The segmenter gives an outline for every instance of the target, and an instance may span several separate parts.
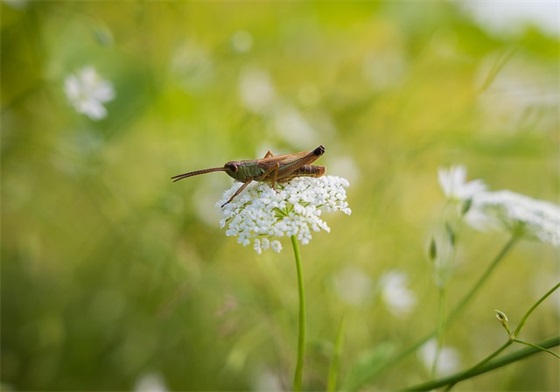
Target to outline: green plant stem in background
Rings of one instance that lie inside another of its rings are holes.
[[[514,352],[499,359],[456,374],[421,384],[416,385],[406,389],[405,391],[427,391],[446,386],[456,384],[461,381],[472,378],[485,373],[521,360],[537,353],[542,352],[542,349],[548,349],[560,345],[560,335],[558,335],[539,342],[536,346],[539,347],[527,347]]]
[[[486,282],[493,271],[505,256],[512,248],[520,238],[518,235],[513,235],[492,262],[469,292],[450,313],[448,320],[449,324],[464,308],[471,300],[474,296],[479,290],[482,285]]]
[[[299,247],[296,237],[292,234],[291,240],[294,251],[298,281],[299,305],[299,321],[298,344],[297,362],[294,376],[293,389],[295,391],[301,391],[302,387],[303,369],[304,356],[305,352],[306,332],[304,286],[302,268]]]
[[[447,319],[446,325],[450,324],[466,306],[474,296],[475,294],[489,277],[492,272],[511,250],[520,237],[513,235],[510,239],[504,246],[494,259],[480,278],[469,292],[450,313],[449,317]],[[391,360],[387,361],[384,365],[379,367],[376,372],[374,372],[368,380],[364,380],[364,383],[373,380],[376,376],[380,374],[385,370],[392,367],[397,363],[416,351],[424,344],[436,335],[437,331],[433,331],[415,344],[411,346]]]
[[[558,283],[540,298],[536,301],[524,315],[515,331],[508,334],[508,341],[495,351],[477,364],[471,368],[461,373],[464,375],[473,374],[473,376],[477,376],[476,370],[484,367],[507,348],[515,342],[526,345],[534,349],[549,353],[557,358],[560,358],[557,354],[540,345],[526,342],[516,339],[516,336],[520,333],[523,326],[530,315],[544,300],[560,287],[560,283]],[[448,388],[445,390],[450,390],[456,383],[469,377],[466,377],[453,382],[448,383]]]
[[[558,283],[553,287],[546,293],[536,302],[531,307],[522,318],[518,326],[514,331],[513,333],[513,337],[517,337],[518,336],[526,321],[532,312],[549,296],[560,287],[560,283]]]
[[[560,283],[558,283],[531,306],[529,310],[525,314],[522,318],[518,326],[511,334],[508,341],[497,350],[486,358],[473,367],[473,369],[484,365],[489,362],[514,342],[527,345],[535,348],[539,348],[539,346],[534,344],[529,343],[516,339],[528,318],[535,309],[539,305],[549,296],[560,287]],[[543,351],[549,351],[543,348]],[[553,352],[552,354],[556,356]]]
[[[332,358],[331,363],[329,370],[328,379],[327,391],[330,392],[337,390],[337,383],[340,364],[340,353],[341,355],[345,326],[345,321],[344,316],[340,323],[338,331]]]
[[[448,318],[445,315],[446,287],[442,286],[439,291],[439,310],[437,332],[436,330],[437,347],[431,371],[431,377],[434,378],[437,370],[437,363],[439,358],[439,354],[443,345],[443,336],[446,327],[461,311],[470,301],[490,276],[493,271],[519,238],[518,236],[513,235],[492,262],[468,293],[450,313]]]
[[[558,359],[560,359],[560,355],[552,351],[545,348],[532,343],[523,341],[518,339],[513,339],[510,341],[514,342],[531,347],[532,347],[547,353],[557,358]]]
[[[441,349],[443,346],[443,335],[445,330],[446,324],[446,317],[445,313],[446,309],[447,289],[445,283],[439,288],[438,318],[437,333],[436,331],[437,343],[436,350],[433,361],[432,365],[431,374],[431,378],[435,377],[438,365],[439,356]]]

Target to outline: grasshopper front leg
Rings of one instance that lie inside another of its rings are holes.
[[[237,190],[233,196],[231,196],[229,200],[225,203],[221,205],[221,209],[222,208],[229,203],[246,188],[253,180],[251,179],[249,179]]]

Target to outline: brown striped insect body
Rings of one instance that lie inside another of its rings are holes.
[[[323,176],[326,170],[323,166],[310,165],[316,160],[325,153],[325,148],[321,145],[313,150],[275,156],[269,151],[265,155],[263,159],[234,161],[227,162],[223,167],[212,168],[189,172],[170,177],[174,182],[197,175],[220,171],[224,171],[231,177],[238,181],[243,183],[235,193],[222,207],[229,203],[247,187],[252,181],[265,182],[269,182],[273,188],[278,183],[285,182],[293,178],[302,176],[317,177]]]

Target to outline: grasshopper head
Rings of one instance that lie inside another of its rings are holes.
[[[239,167],[239,163],[235,161],[230,161],[225,164],[224,167],[225,172],[231,177],[237,180],[238,178]]]

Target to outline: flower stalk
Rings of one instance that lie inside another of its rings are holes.
[[[329,233],[330,229],[322,218],[323,212],[342,212],[350,216],[351,211],[346,200],[346,190],[349,184],[346,179],[334,176],[324,176],[322,177],[297,177],[274,188],[267,183],[250,184],[244,191],[232,200],[232,196],[238,191],[239,185],[235,184],[223,194],[222,198],[216,205],[220,210],[221,217],[220,226],[226,229],[226,236],[237,236],[237,242],[245,246],[252,245],[256,253],[261,254],[269,248],[278,253],[283,249],[279,238],[290,237],[296,264],[299,302],[297,358],[293,382],[293,391],[302,391],[304,361],[306,341],[306,314],[304,284],[299,243],[306,245],[311,241],[313,232],[325,231]]]
[[[298,340],[297,361],[294,375],[293,390],[296,391],[301,391],[302,387],[303,373],[303,365],[305,352],[306,336],[306,315],[305,304],[304,285],[300,253],[297,239],[295,235],[291,235],[291,242],[293,247],[297,273],[298,285],[299,306],[298,331]]]

